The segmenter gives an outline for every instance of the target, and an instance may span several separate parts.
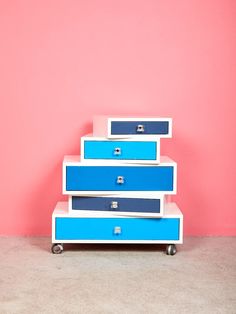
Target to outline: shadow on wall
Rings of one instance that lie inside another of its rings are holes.
[[[78,136],[73,143],[70,143],[70,147],[68,147],[62,142],[62,154],[58,154],[56,162],[49,164],[45,171],[45,175],[32,189],[30,194],[28,198],[28,202],[27,207],[29,210],[26,216],[28,220],[27,225],[27,233],[30,235],[34,235],[51,236],[51,216],[57,202],[63,200],[67,200],[67,196],[62,195],[62,164],[64,155],[78,155],[80,151],[80,137],[88,133],[91,133],[92,128],[91,123],[87,123],[89,124],[85,124],[82,130]]]
[[[211,205],[206,203],[208,193],[201,184],[200,177],[205,163],[204,156],[201,151],[196,145],[193,140],[184,134],[183,137],[180,132],[175,132],[173,139],[163,140],[161,144],[163,148],[162,153],[163,154],[168,156],[177,162],[177,195],[172,196],[171,200],[177,203],[184,215],[184,235],[196,235],[202,232],[207,233],[206,227],[209,223],[207,214],[209,210],[204,210],[207,206]]]

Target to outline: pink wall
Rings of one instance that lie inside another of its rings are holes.
[[[0,64],[1,146],[0,163],[1,167],[0,234],[9,235],[40,235],[51,234],[51,213],[57,200],[61,199],[61,165],[64,154],[79,154],[80,137],[92,129],[91,121],[94,114],[145,114],[174,117],[174,138],[163,140],[163,153],[168,154],[179,163],[178,194],[175,198],[185,215],[185,235],[236,235],[235,184],[235,116],[236,112],[235,61],[236,2],[228,0],[182,0],[178,1],[124,0],[119,1],[105,0],[90,1],[44,0],[39,1],[23,0],[14,1],[0,0]]]

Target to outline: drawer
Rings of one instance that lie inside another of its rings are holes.
[[[68,211],[68,202],[58,202],[52,216],[52,242],[67,243],[150,243],[182,243],[183,239],[183,215],[175,203],[169,203],[165,204],[164,216],[160,218],[151,218],[117,217],[112,216],[108,213],[100,216],[91,213],[73,214]]]
[[[78,195],[78,192],[83,192],[85,194],[95,191],[101,191],[112,194],[115,192],[125,191],[156,191],[168,194],[174,194],[176,191],[176,163],[172,162],[161,163],[158,165],[135,165],[125,164],[109,165],[93,164],[92,166],[85,163],[77,162],[79,163],[69,162],[65,159],[63,165],[63,193],[65,194]]]
[[[92,137],[88,136],[81,138],[81,160],[92,160],[96,159],[109,161],[110,160],[116,160],[128,162],[142,161],[147,162],[159,163],[160,159],[160,140],[141,141],[139,140],[125,140],[121,141],[117,140],[109,140],[103,137]]]
[[[98,116],[94,118],[93,125],[93,136],[106,136],[109,138],[121,138],[137,136],[145,136],[172,137],[172,118],[144,118],[114,117]]]
[[[118,218],[84,217],[86,218],[78,217],[57,217],[55,223],[55,236],[56,240],[74,240],[78,239],[85,240],[142,240],[179,240],[179,225],[180,223],[178,218]]]
[[[163,202],[164,204],[163,196],[159,196],[159,198],[152,198],[128,197],[120,197],[114,196],[110,197],[104,196],[97,197],[83,196],[70,196],[69,199],[69,211],[76,212],[82,211],[86,211],[105,212],[110,212],[116,214],[125,215],[125,214],[129,215],[152,216],[159,216],[159,217],[163,215]]]

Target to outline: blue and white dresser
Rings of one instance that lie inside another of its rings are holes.
[[[183,242],[183,215],[175,203],[165,203],[165,195],[177,194],[177,164],[168,157],[160,156],[160,138],[172,136],[172,118],[142,118],[106,117],[95,117],[93,127],[94,134],[81,137],[81,156],[65,156],[63,163],[63,176],[62,180],[63,194],[68,196],[68,202],[58,202],[52,216],[52,253],[62,253],[64,243],[166,243],[166,254],[173,256],[176,252],[175,244]]]

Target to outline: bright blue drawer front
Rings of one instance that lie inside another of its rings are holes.
[[[117,142],[109,141],[84,141],[84,159],[106,159],[129,160],[136,160],[134,159],[143,160],[156,160],[156,155],[157,148],[156,142],[138,142],[134,141],[134,142],[128,141],[130,142],[115,141]],[[120,154],[116,156],[114,152],[116,148],[120,148]]]
[[[160,199],[151,199],[131,198],[127,198],[105,197],[88,197],[72,196],[72,210],[84,210],[103,211],[126,212],[141,212],[160,213]],[[115,201],[117,204],[117,208],[112,208],[112,205]]]
[[[69,191],[173,191],[174,167],[172,166],[116,166],[66,166],[66,190]],[[124,178],[124,184],[117,184],[117,177],[120,176]]]
[[[161,218],[157,219],[141,218],[82,218],[78,217],[74,218],[68,217],[57,217],[55,223],[55,239],[58,240],[171,240],[179,240],[179,227],[180,223],[179,218]],[[120,227],[120,234],[115,234],[115,227]]]
[[[111,124],[111,134],[114,135],[139,134],[144,134],[167,135],[169,132],[169,121],[112,121]],[[143,125],[145,130],[141,133],[137,131],[138,125]]]

